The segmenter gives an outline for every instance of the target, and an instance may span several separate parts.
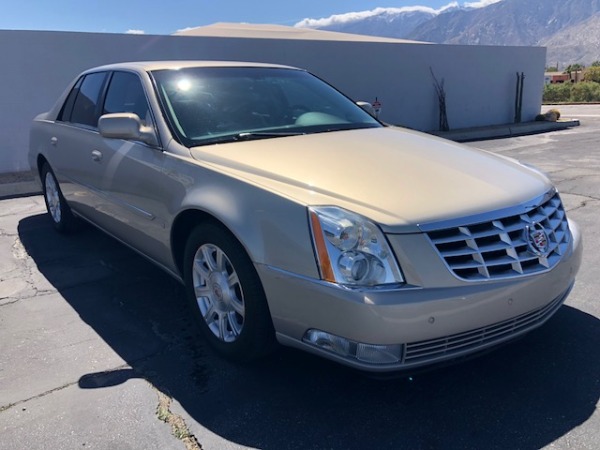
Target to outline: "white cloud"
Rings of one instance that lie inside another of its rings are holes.
[[[139,34],[137,35],[145,34],[145,32],[144,30],[136,29],[130,29],[126,31],[126,34]]]
[[[327,26],[335,24],[345,23],[357,21],[382,14],[396,14],[406,12],[422,12],[436,14],[436,10],[432,8],[423,6],[408,6],[410,7],[392,8],[383,8],[379,7],[369,11],[351,12],[337,15],[333,15],[327,18],[315,19],[306,18],[295,25],[297,27],[318,27]]]
[[[437,15],[451,9],[460,8],[459,1],[453,1],[438,9],[424,6],[411,6],[396,8],[384,8],[380,7],[372,10],[333,15],[327,18],[315,19],[307,18],[295,24],[296,27],[323,27],[338,24],[348,23],[357,21],[383,14],[395,14],[413,12],[423,12]],[[464,2],[462,7],[469,8],[481,8],[503,0],[480,0],[473,2]]]
[[[480,1],[470,2],[465,2],[464,5],[465,8],[480,8],[488,6],[492,4],[497,3],[503,0],[478,0]]]
[[[437,10],[435,10],[436,14],[442,13],[446,11],[447,10],[458,8],[460,8],[459,2],[457,1],[452,1],[446,5],[441,7]]]

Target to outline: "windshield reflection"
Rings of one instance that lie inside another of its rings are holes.
[[[273,138],[285,136],[351,129],[377,127],[383,126],[348,98],[324,82],[304,71],[284,68],[234,67],[203,67],[175,70],[161,70],[152,72],[163,110],[173,133],[187,147],[238,140],[242,137],[250,135],[254,138]]]

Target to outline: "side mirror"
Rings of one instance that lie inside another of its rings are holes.
[[[359,101],[355,103],[372,116],[372,117],[377,118],[377,115],[375,110],[371,104],[371,103],[363,101]]]
[[[100,134],[104,137],[108,138],[130,140],[137,140],[145,143],[151,146],[157,146],[159,142],[153,128],[142,125],[140,118],[136,114],[130,113],[115,113],[102,115],[99,119],[98,126]]]

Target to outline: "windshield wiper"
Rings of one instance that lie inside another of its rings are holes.
[[[192,146],[199,146],[217,144],[245,141],[289,136],[302,135],[307,133],[299,132],[240,132],[242,133],[222,135],[220,136],[207,137],[200,139],[195,139]]]
[[[262,139],[280,137],[293,136],[302,135],[306,133],[300,132],[243,132],[236,135],[233,139],[243,141],[245,140]]]

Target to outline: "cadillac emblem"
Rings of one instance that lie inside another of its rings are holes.
[[[525,233],[529,248],[531,252],[538,256],[543,257],[547,256],[549,248],[549,241],[548,236],[544,228],[540,223],[534,222],[526,227]]]

